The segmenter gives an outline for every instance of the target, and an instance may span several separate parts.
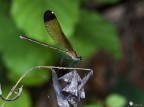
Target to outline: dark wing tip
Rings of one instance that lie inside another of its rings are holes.
[[[45,10],[44,17],[44,22],[45,22],[55,19],[56,17],[52,11],[51,10],[47,10],[46,12]]]

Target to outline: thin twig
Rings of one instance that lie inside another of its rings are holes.
[[[48,69],[46,68],[50,69],[55,68],[56,69],[60,69],[69,70],[67,69],[72,70],[79,70],[92,71],[92,69],[80,68],[76,68],[64,67],[60,67],[56,66],[58,67],[54,66],[36,66],[34,67],[33,67],[28,70],[22,75],[14,86],[8,94],[6,98],[7,99],[10,97],[20,82],[28,73],[34,69],[39,68],[44,68]],[[5,100],[1,106],[2,107],[4,107],[5,102]]]

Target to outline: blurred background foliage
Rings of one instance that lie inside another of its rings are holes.
[[[106,61],[111,60],[115,62],[121,61],[123,58],[123,46],[121,40],[119,36],[120,32],[117,29],[116,22],[115,24],[113,19],[106,16],[108,7],[114,7],[118,5],[123,3],[123,0],[0,0],[0,83],[2,84],[2,88],[5,94],[9,91],[11,86],[20,78],[25,71],[34,66],[41,65],[58,65],[63,54],[58,53],[53,50],[38,45],[27,41],[22,40],[18,37],[21,35],[25,35],[34,39],[59,47],[59,45],[54,43],[52,39],[48,35],[44,26],[43,19],[43,15],[46,10],[51,10],[55,13],[62,28],[67,37],[68,38],[79,55],[83,57],[83,62],[78,66],[85,67],[92,67],[95,73],[102,69],[95,68],[102,62],[96,59],[102,58],[106,58]],[[101,78],[106,78],[103,76],[98,77],[96,76],[91,77],[94,78],[91,82],[96,85],[96,89],[91,98],[91,93],[89,93],[84,101],[80,106],[89,107],[127,107],[130,100],[137,101],[140,105],[144,99],[143,95],[144,95],[143,91],[139,92],[139,90],[135,87],[131,86],[131,84],[127,85],[127,80],[124,81],[122,78],[119,78],[120,74],[116,72],[116,76],[112,71],[112,76],[110,76],[114,81],[118,81],[111,87],[113,88],[108,87],[110,91],[103,90],[99,93],[105,93],[106,92],[105,97],[99,97],[102,96],[98,94],[101,89],[97,83],[93,81],[100,81],[101,83]],[[46,96],[48,96],[48,92],[44,90],[50,90],[49,88],[51,85],[47,83],[51,80],[51,74],[50,70],[35,69],[20,83],[24,85],[24,90],[21,96],[18,101],[10,102],[6,103],[5,107],[46,107],[50,104],[43,102],[49,100]],[[126,100],[129,95],[123,91],[127,87],[132,88],[131,93],[135,94]],[[108,61],[106,67],[115,67],[115,71],[117,72],[119,66],[114,65],[117,63],[111,63],[111,61]],[[94,55],[102,51],[102,56]],[[108,54],[103,56],[103,52]],[[107,72],[107,74],[111,75],[111,72]],[[100,78],[100,80],[95,80],[95,78]],[[91,91],[87,87],[87,92]],[[40,92],[45,91],[45,95]],[[105,82],[105,87],[108,86]],[[95,74],[99,76],[98,72]],[[0,100],[0,104],[3,102]],[[117,78],[116,80],[112,78]],[[109,82],[109,78],[107,81]]]

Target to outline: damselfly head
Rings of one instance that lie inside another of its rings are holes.
[[[78,56],[77,58],[81,63],[82,59],[82,56]]]
[[[80,56],[75,57],[71,58],[77,62],[78,61],[79,62],[80,61],[81,62],[82,61],[82,57]]]

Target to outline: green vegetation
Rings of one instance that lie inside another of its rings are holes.
[[[12,84],[16,83],[16,82],[25,71],[34,66],[41,65],[55,65],[59,58],[59,53],[56,53],[52,50],[20,39],[19,36],[22,35],[26,35],[30,37],[49,44],[56,45],[50,38],[47,33],[44,26],[43,19],[43,13],[49,9],[53,11],[56,15],[64,32],[68,38],[72,43],[74,48],[78,53],[80,55],[85,59],[89,58],[98,50],[104,50],[113,55],[117,59],[121,58],[121,53],[120,46],[116,29],[112,23],[101,16],[98,12],[94,11],[90,11],[80,8],[81,2],[80,0],[32,0],[0,0],[0,60],[0,70],[1,74],[6,74],[7,79],[4,82],[5,76],[0,75],[0,84],[2,82],[3,90],[7,90],[6,86]],[[46,78],[48,79],[50,78],[49,72],[42,70],[37,70],[21,82],[24,86],[34,86],[39,85],[44,83]],[[30,107],[30,99],[26,90],[22,94],[23,98],[19,98],[24,101],[13,102],[9,103],[6,107]],[[109,3],[113,3],[117,0],[110,0]],[[12,82],[8,85],[6,81]],[[87,107],[93,107],[92,105]]]

